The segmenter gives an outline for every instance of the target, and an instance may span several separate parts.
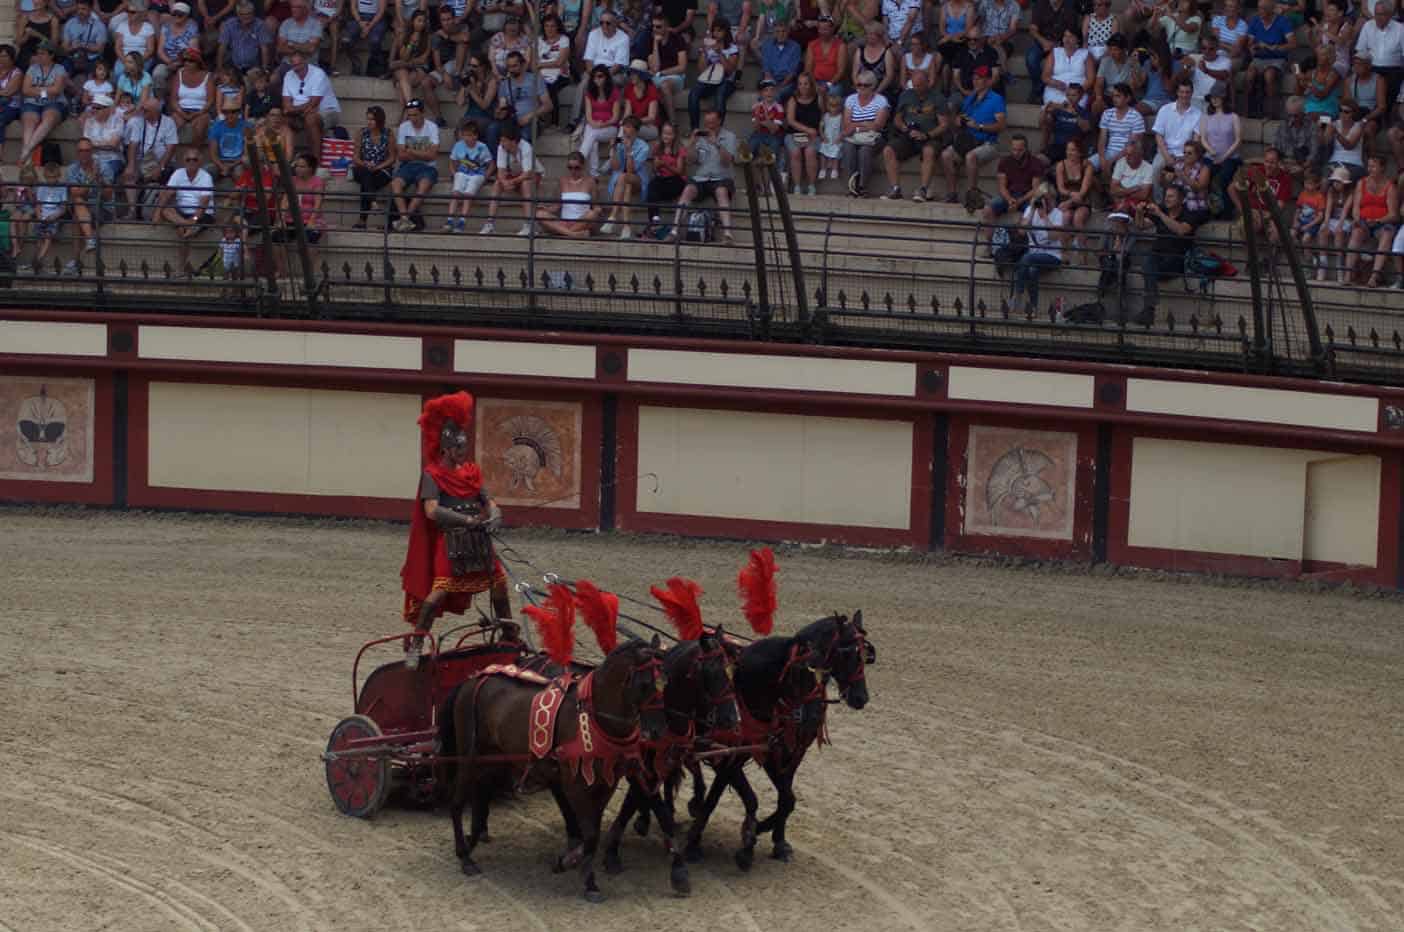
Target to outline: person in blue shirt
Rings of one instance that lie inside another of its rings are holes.
[[[242,116],[241,110],[237,99],[226,98],[221,100],[221,119],[212,124],[208,132],[211,175],[217,180],[222,177],[233,179],[239,176],[246,158],[245,131],[250,125]]]
[[[1283,73],[1287,66],[1288,53],[1296,46],[1295,27],[1291,21],[1277,12],[1275,0],[1260,0],[1257,14],[1248,24],[1248,46],[1251,56],[1248,72],[1247,100],[1257,101],[1258,115],[1268,118],[1282,118],[1282,101],[1278,93]],[[1262,92],[1257,93],[1257,82],[1262,80]]]
[[[476,121],[469,119],[459,128],[459,137],[450,152],[450,162],[453,169],[453,183],[449,214],[443,225],[444,232],[465,232],[467,216],[471,208],[472,200],[484,185],[495,168],[495,161],[492,151],[480,138],[480,129]]]
[[[960,197],[957,188],[957,164],[963,161],[969,194],[975,194],[980,166],[998,157],[997,141],[1006,124],[1006,106],[1003,97],[991,90],[992,74],[990,67],[980,66],[975,69],[972,79],[975,90],[962,101],[955,141],[940,154],[948,190],[946,203],[960,203]]]
[[[775,81],[778,101],[783,105],[794,92],[798,75],[803,65],[803,54],[799,44],[789,38],[790,23],[778,21],[772,25],[770,36],[762,43],[761,50],[763,79]]]

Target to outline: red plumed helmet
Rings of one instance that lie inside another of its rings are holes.
[[[545,651],[554,662],[563,667],[569,664],[573,656],[575,608],[574,597],[568,588],[558,583],[550,587],[549,596],[544,606],[528,606],[523,609],[524,613],[535,621]]]
[[[619,597],[612,593],[602,591],[591,582],[586,580],[580,580],[575,583],[575,602],[584,622],[593,632],[601,651],[607,655],[617,647],[618,641],[617,624],[619,604]]]
[[[422,450],[425,462],[436,463],[440,456],[440,438],[444,422],[452,421],[467,432],[473,422],[474,398],[464,390],[456,393],[441,396],[426,402],[418,422],[421,429]]]
[[[700,585],[694,581],[678,577],[673,577],[667,580],[667,590],[656,586],[651,587],[650,592],[659,601],[668,617],[679,632],[679,637],[685,641],[701,638],[704,629],[698,600],[702,592]]]
[[[774,554],[769,547],[751,551],[748,564],[739,571],[738,578],[738,590],[742,603],[742,611],[755,632],[763,636],[769,635],[773,629],[774,615],[778,607],[776,576],[777,569]]]

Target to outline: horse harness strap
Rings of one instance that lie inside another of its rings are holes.
[[[576,682],[577,730],[575,736],[555,748],[555,758],[574,775],[582,777],[587,785],[594,785],[596,774],[595,763],[599,764],[599,776],[603,784],[613,786],[622,774],[624,766],[641,761],[640,727],[637,722],[628,735],[615,739],[600,726],[593,705],[594,671]]]

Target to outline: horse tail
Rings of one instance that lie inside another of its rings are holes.
[[[438,725],[439,755],[443,759],[439,765],[442,769],[436,780],[437,784],[447,790],[450,800],[454,794],[459,762],[456,759],[458,752],[458,738],[456,712],[460,693],[465,683],[459,683],[452,688],[438,711]]]

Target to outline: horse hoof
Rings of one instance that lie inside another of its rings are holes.
[[[684,855],[687,862],[692,863],[700,863],[704,858],[703,850],[699,845],[689,844],[685,850]]]
[[[616,853],[606,852],[603,861],[603,867],[606,874],[613,875],[617,875],[622,873],[624,868],[620,856]]]
[[[477,876],[481,874],[481,868],[470,859],[463,859],[461,862],[461,869],[465,876]]]
[[[749,872],[753,865],[754,859],[754,852],[749,849],[741,849],[736,852],[734,856],[735,862],[738,868],[743,872]]]
[[[688,872],[685,866],[680,865],[672,869],[670,877],[673,891],[675,895],[680,898],[690,896],[692,891]]]
[[[639,816],[634,823],[634,829],[637,835],[641,837],[646,837],[650,828],[650,820],[644,816]]]
[[[599,890],[585,890],[582,897],[588,902],[595,904],[599,904],[605,902],[606,898],[605,894]]]
[[[772,857],[776,860],[780,861],[784,863],[789,863],[792,859],[794,849],[788,842],[783,842],[776,845],[773,850]]]

